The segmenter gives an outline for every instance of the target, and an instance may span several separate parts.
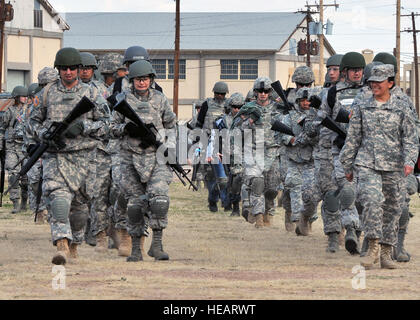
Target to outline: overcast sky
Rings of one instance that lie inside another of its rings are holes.
[[[336,3],[340,6],[337,10],[333,7],[325,7],[324,12],[324,23],[329,19],[333,24],[333,34],[326,37],[338,54],[350,51],[360,51],[364,49],[372,49],[375,53],[383,51],[391,53],[396,43],[396,0],[337,0]],[[169,0],[82,0],[48,0],[59,13],[72,12],[175,12],[175,0]],[[306,0],[297,0],[291,1],[277,0],[180,0],[181,12],[293,12],[298,10],[305,9]],[[411,62],[413,57],[413,40],[412,33],[401,32],[401,56],[402,64]],[[401,0],[402,6],[402,14],[420,13],[420,0]],[[401,30],[412,29],[411,17],[401,17]],[[420,30],[420,15],[416,20],[416,28]],[[335,0],[324,0],[324,5],[333,4]],[[308,0],[309,4],[316,4],[315,0]],[[319,15],[314,13],[313,17],[318,21]],[[182,20],[181,22],[181,38],[182,36]]]

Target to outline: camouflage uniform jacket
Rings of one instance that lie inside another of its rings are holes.
[[[61,80],[56,80],[46,92],[45,87],[40,93],[39,100],[32,110],[28,125],[28,131],[36,135],[37,140],[41,140],[42,135],[51,125],[53,121],[61,122],[72,111],[77,103],[85,96],[91,100],[95,105],[94,109],[75,120],[75,122],[79,121],[83,121],[83,130],[82,134],[73,139],[69,139],[63,136],[61,137],[66,145],[63,149],[57,151],[53,148],[48,149],[49,152],[57,153],[63,153],[84,150],[94,149],[97,145],[97,139],[105,137],[109,134],[109,109],[106,100],[92,87],[80,81],[72,88],[68,89],[62,84]],[[48,96],[44,97],[45,93]],[[44,106],[44,99],[46,102]]]
[[[153,124],[160,133],[162,129],[172,129],[174,130],[173,134],[167,134],[170,139],[175,139],[176,135],[175,133],[176,117],[165,95],[157,90],[149,89],[149,95],[146,97],[142,97],[132,93],[129,91],[125,91],[126,99],[127,102],[139,116],[145,124]],[[133,138],[124,133],[124,127],[129,120],[119,113],[113,110],[111,124],[111,135],[115,138],[122,138],[120,146],[122,150],[129,151],[141,155],[146,154],[157,153],[154,147],[150,146],[145,149],[139,146],[140,142],[139,138]],[[169,143],[173,143],[176,141],[172,140]],[[161,134],[161,138],[166,135]]]
[[[23,144],[24,140],[25,130],[24,125],[26,114],[27,109],[27,105],[23,105],[19,107],[14,105],[8,108],[5,112],[2,118],[0,125],[0,141],[6,138],[6,143]]]
[[[418,139],[415,124],[413,119],[409,114],[409,107],[406,101],[395,95],[391,95],[390,99],[379,107],[373,96],[354,106],[347,135],[346,142],[340,154],[340,159],[346,174],[351,173],[354,165],[364,166],[375,170],[388,171],[401,171],[404,165],[408,165],[413,167],[417,159],[418,149]]]

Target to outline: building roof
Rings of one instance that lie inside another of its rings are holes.
[[[180,50],[244,50],[277,51],[282,47],[296,28],[305,18],[305,14],[301,13],[281,12],[207,12],[199,13],[185,12],[180,14],[181,22]],[[139,45],[149,50],[174,50],[175,30],[175,13],[163,13],[141,12],[136,13],[94,12],[84,12],[82,13],[66,13],[65,18],[71,29],[64,33],[63,46],[75,47],[80,50],[125,50],[128,46]]]
[[[58,13],[47,0],[38,0],[39,2],[51,16],[55,20],[62,30],[69,30],[70,28],[66,21],[61,17]]]

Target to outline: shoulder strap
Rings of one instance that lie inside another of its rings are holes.
[[[335,104],[336,99],[337,89],[335,85],[331,87],[330,88],[327,93],[327,101],[330,108],[333,109]]]
[[[122,91],[122,82],[124,77],[120,77],[115,80],[112,94],[119,93]]]
[[[46,104],[46,101],[48,92],[51,87],[55,82],[56,81],[52,82],[51,82],[47,84],[44,88],[43,93],[43,106],[47,105]]]

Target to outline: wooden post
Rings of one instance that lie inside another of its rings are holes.
[[[179,48],[180,34],[180,0],[176,0],[176,21],[175,42],[175,47],[174,68],[174,75],[173,104],[174,114],[175,112],[177,119],[178,117],[178,105],[179,73],[179,54],[180,46]]]

